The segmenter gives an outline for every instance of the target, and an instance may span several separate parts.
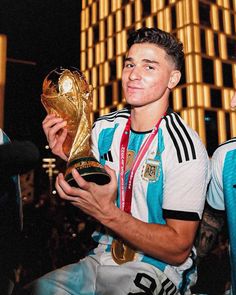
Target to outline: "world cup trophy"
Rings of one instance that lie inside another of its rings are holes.
[[[81,71],[73,67],[65,68],[60,67],[51,71],[45,78],[43,82],[41,101],[48,114],[53,114],[64,119],[67,123],[67,136],[63,145],[63,150],[66,155],[69,155],[65,175],[65,180],[72,186],[78,186],[72,175],[72,169],[76,168],[79,173],[86,181],[90,181],[102,185],[109,183],[110,177],[103,167],[92,154],[91,149],[91,127],[90,112],[92,96],[92,86],[88,84],[84,76]]]

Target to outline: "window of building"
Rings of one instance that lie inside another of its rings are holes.
[[[203,58],[202,59],[202,70],[203,82],[211,84],[214,84],[214,72],[213,61],[211,59]]]
[[[218,129],[217,124],[218,126],[217,119],[217,112],[213,111],[205,111],[205,118],[206,136],[206,146],[209,156],[212,156],[213,152],[214,152],[218,145],[218,135],[217,131]]]
[[[112,104],[112,86],[113,85],[109,84],[105,86],[105,105],[107,106],[111,106]]]
[[[121,80],[118,80],[118,100],[120,104],[122,102],[123,94],[122,88],[122,84]]]
[[[111,81],[116,80],[116,60],[111,60],[109,63],[110,75],[110,79]]]
[[[229,0],[229,5],[230,9],[234,10],[232,9],[234,9],[233,0]]]
[[[233,14],[232,13],[230,17],[231,21],[231,27],[232,35],[236,34],[235,25],[235,18]]]
[[[228,141],[231,137],[230,122],[230,117],[228,112],[226,112],[225,115],[226,129],[226,137]]]
[[[227,50],[228,58],[235,61],[236,59],[236,40],[232,38],[228,37],[227,38]]]
[[[158,28],[156,27],[158,27],[157,17],[155,14],[153,17],[153,23],[154,27]]]
[[[99,5],[98,4],[100,3],[97,3],[96,13],[96,17],[97,23],[99,20]]]
[[[113,36],[112,41],[113,39],[113,45],[114,57],[116,54],[116,36]]]
[[[122,0],[122,6],[124,6],[130,2],[129,0]]]
[[[182,90],[182,107],[185,108],[188,106],[187,103],[187,102],[186,87],[183,87]]]
[[[131,5],[131,9],[132,23],[133,25],[135,22],[135,2],[132,2]]]
[[[222,108],[222,103],[221,90],[219,89],[215,89],[211,88],[210,90],[211,102],[211,107]]]
[[[123,7],[122,12],[122,28],[125,28],[126,26],[126,25],[125,18],[126,20],[125,15],[125,10]]]
[[[214,42],[215,56],[218,57],[219,57],[219,49],[218,34],[216,33],[214,33]]]
[[[127,36],[129,37],[132,32],[134,32],[135,29],[133,25],[132,27],[130,27],[127,31]]]
[[[219,22],[220,30],[223,31],[224,31],[223,18],[223,13],[222,9],[219,9]]]
[[[200,23],[201,25],[210,26],[211,26],[210,15],[210,5],[206,3],[199,2],[199,9]]]
[[[105,34],[105,39],[108,35],[108,31],[109,33],[108,28],[108,18],[105,18],[104,20]]]
[[[201,45],[201,49],[202,53],[206,53],[206,43],[205,30],[203,29],[200,30]]]
[[[173,5],[171,8],[171,20],[172,30],[175,30],[177,26],[176,19],[176,6]]]
[[[152,1],[148,0],[142,0],[142,16],[143,18],[149,16],[151,13],[151,4],[150,2]]]
[[[95,44],[99,42],[99,23],[98,23],[94,26],[93,27],[93,44]]]
[[[233,87],[232,69],[232,65],[227,63],[222,62],[223,78],[223,82],[224,86],[229,87]]]
[[[181,71],[181,77],[180,81],[178,85],[181,85],[186,83],[185,67],[185,62],[183,62],[183,65]]]
[[[107,4],[108,8],[108,14],[107,15],[111,14],[112,10],[111,12],[111,5],[112,5],[109,0]]]
[[[114,13],[112,16],[112,21],[113,33],[117,32],[116,31],[116,18],[115,20],[116,16]]]

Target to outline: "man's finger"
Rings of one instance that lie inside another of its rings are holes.
[[[116,184],[117,183],[117,179],[115,170],[111,169],[109,166],[105,165],[104,167],[106,171],[110,176],[111,178],[111,182],[109,183],[113,183]]]
[[[56,183],[55,186],[58,193],[60,197],[66,200],[73,201],[77,201],[79,199],[78,194],[78,193],[73,192],[74,189],[66,182],[65,182],[63,177],[60,173],[56,179]]]
[[[75,168],[73,169],[72,170],[72,174],[74,179],[77,183],[80,188],[87,191],[89,190],[91,184],[84,179],[78,172]]]

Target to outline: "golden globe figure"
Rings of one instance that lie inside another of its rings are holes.
[[[92,86],[88,84],[82,72],[75,68],[71,67],[67,68],[60,67],[51,71],[45,78],[43,82],[41,101],[48,114],[55,114],[67,121],[67,127],[68,131],[66,139],[63,145],[63,150],[66,155],[69,155],[65,176],[66,181],[73,186],[78,186],[74,180],[71,172],[74,167],[85,180],[94,182],[101,185],[108,183],[110,181],[110,177],[107,173],[102,165],[96,160],[91,151],[91,126],[90,113],[92,94]]]

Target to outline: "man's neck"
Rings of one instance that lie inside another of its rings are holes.
[[[148,106],[136,107],[132,107],[131,112],[131,128],[135,131],[139,132],[143,132],[152,130],[162,116],[166,113],[168,106],[168,104],[164,105],[163,105],[158,108],[152,108]]]

